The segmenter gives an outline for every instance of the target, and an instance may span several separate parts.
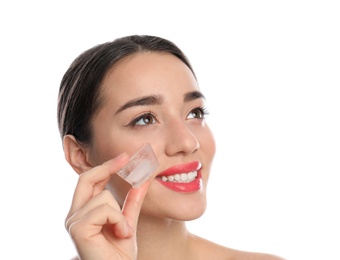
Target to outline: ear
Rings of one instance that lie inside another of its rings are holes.
[[[78,142],[73,135],[66,135],[63,139],[63,144],[65,156],[66,159],[73,169],[79,174],[80,174],[89,170],[93,168],[91,164],[88,159],[88,150],[78,143]]]

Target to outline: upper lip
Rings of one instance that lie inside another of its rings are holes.
[[[193,161],[188,163],[182,164],[178,164],[171,167],[159,173],[157,176],[166,176],[183,173],[187,173],[199,170],[201,167],[201,163],[198,161]]]

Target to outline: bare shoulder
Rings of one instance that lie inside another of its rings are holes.
[[[196,248],[197,246],[196,252],[200,252],[198,257],[194,259],[200,259],[227,260],[285,260],[284,258],[271,254],[266,253],[254,252],[249,252],[230,248],[220,245],[199,237],[193,235],[195,244]]]
[[[235,259],[250,260],[285,260],[285,259],[276,255],[264,253],[254,252],[248,252],[237,250],[235,250]]]

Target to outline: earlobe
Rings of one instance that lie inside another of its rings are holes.
[[[88,162],[87,151],[82,145],[80,145],[73,135],[67,135],[63,137],[63,142],[65,157],[67,161],[75,171],[79,174],[80,174],[89,170],[92,168],[92,165]]]

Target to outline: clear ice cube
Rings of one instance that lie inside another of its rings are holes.
[[[152,174],[157,168],[159,164],[153,150],[151,145],[148,143],[146,143],[131,157],[127,165],[125,165],[122,169],[117,172],[117,174],[134,187],[138,187],[148,179],[149,179]]]

